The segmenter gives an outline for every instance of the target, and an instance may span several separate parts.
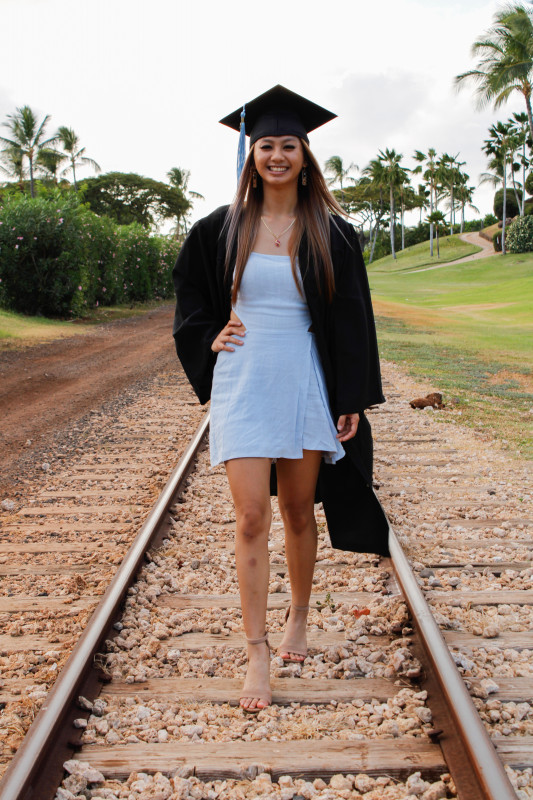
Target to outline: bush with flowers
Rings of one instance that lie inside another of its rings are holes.
[[[0,303],[6,308],[28,314],[55,317],[82,316],[95,306],[171,297],[173,293],[171,272],[178,250],[178,243],[163,236],[154,236],[138,224],[120,226],[110,219],[93,213],[72,193],[65,194],[58,191],[34,198],[19,194],[4,195],[0,207]]]

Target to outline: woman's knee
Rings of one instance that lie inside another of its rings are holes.
[[[237,534],[248,540],[257,539],[263,536],[268,536],[269,525],[270,521],[270,509],[263,508],[261,505],[253,504],[236,510]]]
[[[308,502],[290,501],[280,503],[280,509],[285,525],[295,535],[306,533],[315,523],[313,504]]]

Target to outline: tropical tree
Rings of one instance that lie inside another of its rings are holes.
[[[24,182],[27,178],[27,173],[24,166],[24,159],[21,148],[13,146],[5,148],[0,154],[0,172],[9,178],[14,178],[19,184],[20,190],[23,191],[24,186]]]
[[[427,221],[430,225],[434,225],[436,232],[437,254],[437,258],[440,258],[439,235],[441,225],[443,230],[445,229],[446,221],[443,213],[439,210],[435,210],[427,217]]]
[[[34,167],[39,151],[56,141],[56,135],[45,139],[46,127],[50,119],[50,115],[46,115],[43,120],[39,123],[32,109],[27,105],[16,109],[15,113],[7,116],[8,121],[2,124],[10,130],[11,138],[0,136],[0,141],[10,149],[20,150],[23,161],[27,159],[29,163],[29,171],[31,196],[35,197],[34,180]]]
[[[188,185],[190,177],[190,171],[179,167],[172,167],[167,174],[170,185],[181,193],[188,203],[187,207],[182,213],[177,215],[177,221],[175,231],[177,238],[187,233],[187,217],[192,207],[192,200],[197,199],[205,200],[204,196],[197,192],[188,189]]]
[[[515,111],[509,121],[516,146],[515,154],[518,156],[518,169],[522,168],[522,192],[521,205],[519,202],[520,216],[524,216],[525,212],[526,184],[526,170],[532,165],[532,159],[527,157],[526,152],[526,145],[529,147],[530,153],[533,149],[533,138],[530,132],[527,114],[524,112],[518,113]],[[513,184],[514,182],[514,163],[513,165]]]
[[[417,174],[421,173],[429,190],[430,210],[430,217],[436,206],[437,198],[437,154],[435,149],[429,148],[427,154],[417,150],[415,151],[414,158],[420,164],[412,170],[413,174]],[[433,238],[434,232],[433,223],[430,222],[430,255],[433,256]]]
[[[533,136],[533,118],[531,101],[533,78],[533,9],[527,9],[521,3],[515,2],[504,6],[496,12],[493,24],[482,38],[472,44],[472,55],[479,58],[477,68],[456,76],[455,84],[458,89],[467,82],[476,83],[477,106],[481,108],[492,102],[495,109],[501,107],[513,92],[518,91],[524,96],[531,136]]]
[[[352,171],[359,169],[357,165],[352,163],[345,167],[342,158],[336,155],[330,157],[325,163],[324,170],[325,174],[332,176],[327,181],[328,185],[333,185],[338,184],[341,192],[341,204],[344,204],[344,182]]]
[[[42,174],[57,184],[58,180],[58,172],[62,163],[64,162],[66,157],[55,149],[47,148],[41,148],[38,153],[35,162],[36,166]]]
[[[466,206],[476,213],[480,213],[478,208],[472,203],[475,186],[468,186],[469,175],[465,173],[461,173],[461,181],[455,188],[455,198],[461,210],[460,233],[464,232],[465,212]]]
[[[57,138],[64,151],[62,160],[68,159],[69,165],[62,171],[62,175],[72,172],[74,188],[78,192],[78,186],[76,176],[76,167],[87,165],[92,167],[97,174],[101,172],[101,168],[96,161],[84,155],[86,149],[80,147],[80,142],[78,137],[72,129],[62,125],[57,132]]]
[[[398,153],[393,149],[386,148],[385,151],[380,150],[378,154],[378,160],[382,161],[384,177],[389,189],[390,219],[390,231],[391,251],[394,259],[397,259],[395,248],[395,231],[396,213],[395,196],[399,187],[406,183],[407,175],[406,169],[402,167],[400,163],[403,155]]]
[[[489,128],[489,137],[484,143],[482,150],[489,156],[493,157],[492,163],[500,164],[502,169],[503,179],[503,203],[502,226],[502,255],[506,255],[505,242],[506,214],[507,210],[507,165],[510,153],[514,152],[515,144],[512,127],[509,123],[498,122]]]
[[[371,229],[370,236],[371,250],[368,263],[372,263],[377,238],[381,221],[385,212],[386,204],[384,200],[384,190],[388,189],[387,177],[384,168],[383,162],[377,158],[370,161],[368,165],[361,171],[369,180],[366,191],[367,193],[374,192],[376,196],[376,201],[378,205],[374,227],[373,236]]]
[[[460,168],[467,162],[458,162],[459,152],[455,157],[445,153],[437,160],[437,179],[447,195],[449,196],[450,212],[450,235],[453,234],[453,230],[455,209],[455,202],[454,193],[457,186],[461,185],[462,181],[462,173]]]
[[[100,216],[109,216],[120,224],[127,225],[133,222],[137,222],[147,228],[162,221],[182,218],[191,205],[181,191],[165,183],[133,173],[121,173],[115,172],[84,179],[80,186],[84,201],[88,202],[92,211]]]

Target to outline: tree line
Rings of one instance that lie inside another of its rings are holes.
[[[405,247],[405,231],[404,216],[406,211],[420,209],[420,226],[423,212],[429,225],[430,253],[434,254],[433,241],[447,225],[452,234],[456,223],[456,215],[460,213],[460,232],[464,231],[466,207],[478,212],[472,201],[476,186],[470,185],[470,176],[462,169],[466,163],[459,160],[461,154],[437,153],[433,147],[424,152],[415,149],[413,156],[416,166],[410,169],[402,161],[404,155],[386,147],[360,171],[360,177],[355,178],[351,173],[360,169],[354,164],[345,165],[340,156],[330,156],[325,165],[325,171],[341,204],[357,221],[361,229],[368,229],[368,261],[373,260],[380,230],[389,226],[390,252],[396,259],[396,235],[398,215],[400,220],[401,248]],[[505,255],[506,225],[509,207],[521,216],[533,212],[533,200],[526,202],[526,193],[533,194],[533,174],[526,175],[532,163],[533,143],[533,119],[531,101],[533,78],[533,11],[517,2],[497,10],[492,27],[472,45],[472,54],[479,59],[476,68],[456,76],[454,82],[457,89],[472,82],[476,85],[476,98],[479,109],[491,102],[497,110],[517,91],[524,97],[526,110],[491,126],[482,148],[488,158],[488,171],[480,176],[479,183],[489,183],[502,189],[495,197],[494,212],[502,221],[502,251]],[[422,182],[413,188],[410,176],[421,175]],[[444,215],[442,207],[448,210],[448,220]],[[513,193],[509,203],[508,189]]]
[[[48,113],[40,120],[30,106],[24,105],[8,116],[3,124],[8,130],[8,135],[0,137],[3,148],[0,152],[0,174],[6,178],[2,195],[14,188],[23,193],[28,189],[31,197],[35,199],[37,188],[46,190],[47,186],[73,188],[83,202],[87,202],[96,214],[109,216],[120,224],[138,223],[148,228],[158,226],[166,220],[174,220],[173,234],[179,239],[187,232],[189,216],[194,199],[203,199],[202,195],[189,189],[190,171],[180,167],[172,167],[167,174],[168,184],[133,173],[110,172],[102,175],[100,165],[86,154],[86,148],[81,146],[80,138],[72,128],[61,126],[49,136],[48,129],[51,117]],[[99,177],[83,179],[81,186],[76,171],[82,167],[91,167]]]

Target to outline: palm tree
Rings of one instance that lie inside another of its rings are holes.
[[[53,136],[44,140],[45,130],[51,115],[46,115],[40,124],[31,108],[27,105],[16,109],[15,113],[7,116],[8,122],[3,123],[11,132],[12,139],[0,136],[0,141],[9,148],[19,149],[23,159],[27,158],[29,163],[31,197],[35,197],[34,182],[34,169],[35,161],[40,150],[55,142],[57,137]]]
[[[43,148],[38,153],[35,162],[36,165],[44,176],[50,178],[53,182],[57,184],[58,171],[61,165],[61,163],[65,161],[66,157],[55,149]]]
[[[421,173],[424,168],[423,165],[426,161],[426,168],[423,173],[423,177],[429,189],[430,197],[430,217],[433,212],[436,204],[437,184],[437,173],[436,150],[429,147],[427,155],[417,149],[414,155],[414,159],[420,164],[412,170],[413,174]],[[433,223],[430,222],[430,255],[433,256],[433,233],[434,235]]]
[[[526,157],[526,144],[531,151],[533,148],[533,138],[530,133],[527,114],[524,112],[518,113],[514,112],[512,116],[509,120],[517,147],[517,151],[521,151],[519,157],[519,164],[522,168],[522,194],[521,203],[519,203],[520,212],[520,216],[524,216],[525,212],[525,204],[526,192],[525,188],[526,176],[526,171],[531,165],[532,161]]]
[[[496,12],[493,24],[486,34],[472,45],[472,56],[480,56],[477,68],[456,76],[455,84],[458,89],[468,80],[477,84],[476,95],[480,109],[492,101],[495,109],[499,108],[513,92],[518,91],[524,95],[531,136],[533,136],[533,118],[531,100],[533,76],[533,9],[528,9],[516,2],[504,6]]]
[[[489,129],[489,137],[484,143],[482,148],[487,155],[493,157],[492,165],[500,163],[502,168],[503,178],[503,201],[502,224],[502,255],[506,255],[505,242],[506,214],[507,186],[507,164],[509,153],[514,152],[515,144],[511,125],[499,121]]]
[[[439,235],[439,229],[440,225],[445,226],[446,222],[444,215],[441,211],[435,209],[427,218],[427,222],[431,224],[435,225],[436,232],[437,252],[437,258],[440,258]]]
[[[327,181],[329,186],[338,183],[341,191],[341,204],[344,204],[344,191],[343,182],[348,176],[351,171],[360,169],[356,164],[352,163],[345,167],[342,158],[339,156],[331,156],[325,163],[324,172],[333,176]]]
[[[382,162],[385,179],[389,189],[390,215],[390,237],[392,254],[394,259],[397,258],[395,250],[395,220],[396,216],[395,209],[395,190],[405,182],[406,170],[399,165],[403,155],[396,152],[394,149],[390,150],[386,147],[385,151],[379,151],[378,156],[378,160]]]
[[[197,192],[188,189],[188,184],[190,177],[190,171],[179,167],[172,167],[167,174],[170,185],[182,193],[185,198],[189,201],[189,210],[192,206],[191,199],[205,199],[203,195]],[[187,212],[178,217],[175,232],[178,239],[182,233],[187,233]],[[184,229],[182,232],[182,219]]]
[[[379,211],[376,217],[376,223],[374,227],[373,238],[371,233],[371,250],[369,259],[369,263],[372,263],[377,237],[380,225],[384,212],[384,203],[383,192],[384,188],[388,188],[387,179],[383,164],[379,159],[372,159],[369,163],[362,171],[363,175],[368,176],[370,182],[368,191],[376,190],[379,197]]]
[[[21,192],[24,188],[24,182],[27,178],[27,174],[24,165],[23,154],[19,147],[12,146],[7,148],[0,152],[0,161],[4,162],[0,166],[0,172],[10,178],[14,178],[18,181]]]
[[[80,148],[80,142],[78,137],[72,129],[62,125],[57,132],[57,137],[63,147],[64,153],[64,157],[70,161],[69,166],[62,171],[62,175],[72,172],[74,188],[78,192],[78,186],[76,178],[76,166],[88,165],[92,166],[96,173],[100,173],[101,169],[97,162],[92,159],[85,156],[85,148]]]
[[[480,213],[478,208],[473,205],[472,201],[475,188],[474,186],[468,186],[469,175],[465,173],[461,173],[461,180],[455,189],[455,197],[461,208],[461,214],[460,233],[463,233],[464,227],[465,207],[467,206],[476,213]]]
[[[439,159],[437,163],[437,177],[439,182],[450,198],[450,236],[453,232],[455,206],[454,193],[456,186],[460,186],[462,179],[462,173],[460,168],[467,162],[458,162],[459,152],[455,157],[445,153]]]

